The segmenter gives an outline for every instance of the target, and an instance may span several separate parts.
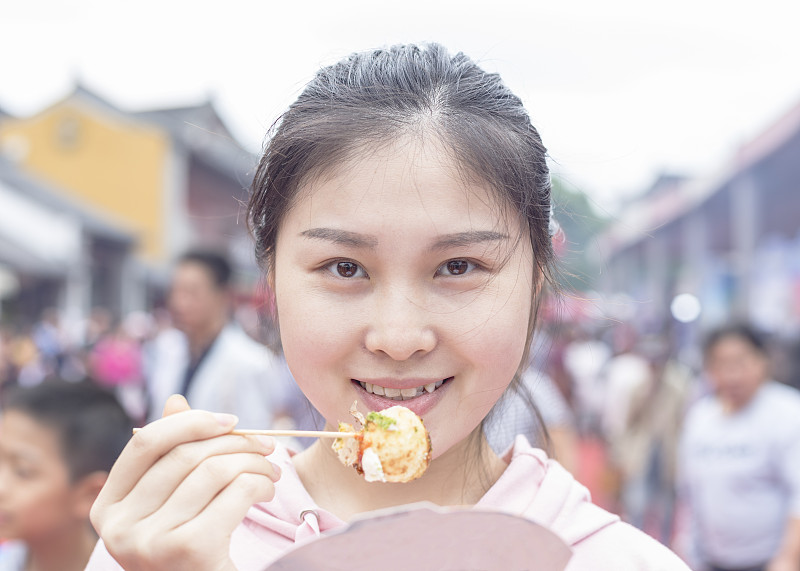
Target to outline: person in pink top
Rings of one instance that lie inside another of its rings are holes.
[[[556,462],[519,436],[509,450],[499,455],[490,448],[482,430],[502,394],[518,389],[542,299],[555,287],[549,174],[545,149],[521,102],[495,74],[488,74],[462,53],[451,55],[440,44],[398,46],[355,54],[320,71],[275,125],[254,178],[248,212],[258,260],[274,293],[284,355],[297,384],[332,428],[347,418],[354,400],[362,413],[401,404],[422,417],[432,439],[433,459],[422,477],[403,484],[369,482],[338,460],[327,439],[296,454],[266,439],[231,435],[236,418],[188,408],[180,396],[168,400],[163,416],[136,434],[124,450],[92,510],[92,520],[101,538],[89,566],[89,570],[262,570],[293,548],[342,527],[364,512],[422,502],[512,513],[548,527],[573,550],[566,570],[686,570],[685,565],[665,547],[591,503],[587,490]],[[397,568],[402,568],[402,554],[387,554]],[[414,549],[437,549],[422,542]]]

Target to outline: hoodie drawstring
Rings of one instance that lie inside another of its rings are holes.
[[[319,514],[314,510],[308,509],[302,511],[300,514],[301,523],[297,528],[295,536],[295,543],[299,543],[308,539],[314,538],[321,535],[319,519]]]

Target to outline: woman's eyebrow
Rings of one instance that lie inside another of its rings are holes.
[[[359,248],[375,249],[378,244],[377,238],[371,235],[348,231],[329,228],[314,228],[300,232],[303,237],[328,241],[341,245]]]
[[[493,231],[484,231],[475,230],[444,235],[438,238],[430,247],[430,251],[444,250],[452,248],[468,246],[484,242],[494,242],[508,239],[508,235]]]
[[[330,228],[311,228],[300,233],[304,237],[332,242],[341,245],[358,248],[376,249],[379,241],[374,235]],[[430,247],[430,251],[438,251],[458,247],[463,247],[485,242],[495,242],[509,239],[508,235],[493,231],[474,230],[443,235],[437,238]]]

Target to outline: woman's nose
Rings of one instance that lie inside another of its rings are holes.
[[[432,317],[432,313],[422,305],[416,302],[405,292],[395,290],[376,296],[376,306],[373,310],[365,340],[366,349],[374,353],[383,353],[397,361],[404,361],[416,355],[427,354],[435,348],[438,340]]]

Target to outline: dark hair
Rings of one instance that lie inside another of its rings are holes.
[[[215,286],[219,289],[224,289],[230,284],[232,273],[232,267],[227,257],[216,251],[196,249],[182,254],[178,259],[178,264],[189,263],[199,264],[208,270]]]
[[[718,343],[724,339],[732,337],[738,338],[744,341],[759,353],[763,355],[768,355],[768,349],[765,337],[753,327],[747,324],[740,323],[728,324],[717,328],[708,333],[703,344],[703,355],[707,358]]]
[[[15,387],[9,394],[3,409],[21,412],[50,429],[57,435],[63,459],[68,468],[72,481],[77,481],[82,477],[96,471],[109,471],[130,437],[133,423],[113,394],[89,381],[69,382],[58,380],[48,380],[32,387]]]
[[[255,239],[256,258],[265,272],[271,269],[279,225],[296,200],[299,188],[343,163],[363,149],[381,147],[406,136],[422,137],[431,134],[443,143],[458,163],[462,176],[476,178],[496,189],[499,204],[509,204],[519,213],[534,253],[534,292],[545,281],[555,288],[554,259],[550,232],[551,186],[545,148],[521,101],[503,83],[497,74],[487,73],[461,52],[451,56],[441,44],[401,45],[351,55],[338,63],[321,69],[296,100],[270,130],[269,139],[254,176],[248,208],[248,222]],[[541,296],[534,298],[528,336],[532,335]],[[520,373],[528,361],[526,352],[511,387],[516,390]]]

